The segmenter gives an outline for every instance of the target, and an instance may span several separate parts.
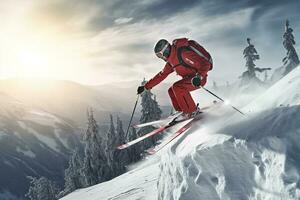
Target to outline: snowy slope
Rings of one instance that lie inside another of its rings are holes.
[[[207,123],[191,133],[186,135],[174,144],[168,154],[163,155],[161,165],[165,166],[161,171],[158,186],[160,197],[159,199],[264,199],[296,199],[299,195],[298,185],[299,179],[299,164],[300,159],[297,155],[299,152],[299,139],[300,125],[299,123],[300,115],[299,116],[300,106],[289,108],[280,108],[255,115],[248,119],[230,126],[220,129],[215,127],[218,124],[211,124]],[[169,180],[171,176],[173,180]]]
[[[296,105],[300,104],[300,67],[298,67],[284,77],[278,82],[266,91],[264,94],[260,96],[248,105],[245,109],[245,110],[252,111],[250,110],[256,111],[261,110],[268,109],[280,106],[287,106]]]
[[[79,199],[83,200],[96,199],[150,199],[169,200],[173,199],[188,200],[215,200],[220,199],[224,200],[231,199],[236,200],[247,199],[292,200],[300,198],[300,110],[299,90],[300,86],[300,68],[297,68],[243,108],[241,109],[248,114],[244,117],[225,106],[211,110],[203,116],[201,121],[157,155],[150,157],[154,164],[147,164],[140,167],[108,182],[77,191],[67,196],[62,200]],[[139,196],[129,195],[132,188],[140,188],[145,191]],[[149,180],[149,174],[152,180],[157,179],[157,184],[143,185],[141,180]],[[159,162],[159,166],[154,162],[157,158]],[[122,189],[116,191],[116,187]],[[125,191],[126,197],[122,196]]]
[[[64,200],[86,200],[84,199],[93,200],[103,200],[107,199],[114,200],[135,200],[139,199],[148,200],[153,200],[157,199],[157,191],[156,187],[159,170],[158,164],[159,160],[153,157],[146,161],[140,166],[135,169],[112,180],[101,184],[86,188],[78,190],[61,199]]]
[[[296,69],[243,109],[244,111],[250,110],[254,113],[243,119],[236,114],[226,119],[222,118],[215,120],[212,124],[209,119],[203,126],[198,127],[196,131],[191,131],[175,143],[168,153],[162,156],[162,167],[158,184],[159,199],[296,199],[300,198],[299,187],[299,182],[300,159],[299,155],[300,112],[299,99],[296,98],[300,84],[300,69]],[[283,105],[294,105],[289,108]]]

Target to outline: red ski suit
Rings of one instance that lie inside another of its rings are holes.
[[[162,71],[161,71],[151,79],[145,84],[145,88],[149,90],[158,84],[165,79],[168,75],[174,71],[183,78],[176,82],[169,88],[168,92],[175,110],[184,112],[185,113],[190,113],[194,112],[197,108],[195,103],[190,93],[192,91],[200,88],[192,85],[191,81],[194,76],[198,73],[201,77],[201,86],[205,86],[207,79],[207,72],[212,69],[212,61],[211,57],[208,52],[206,52],[204,48],[199,45],[201,50],[197,52],[193,51],[181,51],[181,56],[182,60],[180,63],[178,55],[179,54],[178,49],[184,46],[190,46],[191,44],[195,44],[195,41],[189,40],[186,38],[181,38],[173,41],[171,48],[171,52],[166,64]],[[188,64],[188,67],[183,65],[182,61]]]

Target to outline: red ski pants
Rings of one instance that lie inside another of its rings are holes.
[[[181,111],[185,113],[190,113],[194,112],[197,108],[195,103],[191,96],[190,92],[194,90],[199,89],[198,87],[194,87],[191,82],[191,79],[193,78],[185,78],[181,80],[174,83],[172,87],[169,88],[168,92],[172,102],[173,106],[176,111]]]

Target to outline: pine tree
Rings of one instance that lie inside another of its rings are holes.
[[[125,172],[126,168],[125,166],[129,163],[129,159],[128,150],[126,149],[121,151],[116,149],[115,150],[115,158],[118,164],[117,166],[119,174]],[[117,138],[117,144],[122,144],[126,142],[125,133],[123,129],[123,124],[120,118],[118,117],[117,116],[117,121],[116,132],[118,137]]]
[[[84,180],[82,175],[83,159],[80,154],[80,152],[79,148],[76,148],[71,157],[69,161],[69,165],[67,169],[65,171],[64,180],[65,178],[65,183],[64,190],[61,195],[63,196],[75,190],[84,186]]]
[[[250,83],[250,81],[255,81],[261,83],[261,82],[256,75],[255,71],[256,72],[260,72],[260,73],[267,70],[270,70],[270,68],[259,68],[254,66],[257,66],[253,63],[257,60],[261,58],[260,57],[257,52],[257,51],[254,46],[250,41],[252,39],[248,38],[247,39],[248,46],[244,49],[243,54],[246,61],[245,67],[247,68],[247,71],[244,72],[241,77],[242,78],[241,85],[244,85]]]
[[[106,136],[106,142],[107,140],[106,147],[106,154],[109,171],[107,178],[110,179],[125,172],[125,165],[123,165],[123,161],[121,160],[120,159],[120,155],[124,154],[122,152],[116,149],[116,146],[120,144],[122,139],[120,137],[124,137],[125,133],[120,133],[124,135],[119,135],[117,131],[121,131],[120,130],[116,130],[115,127],[113,120],[113,116],[111,114],[110,116],[110,126]],[[120,123],[118,120],[120,119],[117,119],[117,123]],[[121,128],[123,127],[119,127],[117,128]],[[120,124],[118,125],[121,126]]]
[[[28,193],[27,192],[26,197],[30,198],[32,200],[58,200],[57,195],[59,191],[59,188],[56,183],[53,182],[44,177],[36,178],[32,177],[28,177],[31,179],[30,186]]]
[[[288,26],[290,25],[288,20],[286,20],[285,28],[285,32],[283,36],[284,42],[283,40],[283,45],[284,47],[287,51],[286,57],[284,57],[283,62],[284,62],[285,70],[284,75],[285,75],[295,68],[295,67],[299,65],[299,59],[296,51],[294,47],[294,46],[296,43],[294,39],[293,30],[293,29]]]
[[[153,94],[148,90],[147,90],[141,94],[142,98],[141,104],[142,106],[142,115],[140,119],[140,123],[144,123],[149,122],[160,119],[161,117],[162,112],[160,108],[159,107],[158,102],[157,102],[155,97],[153,98],[152,99]],[[161,137],[161,135],[157,135],[145,140],[144,141],[144,147],[145,149],[150,147],[154,145]],[[138,135],[143,135],[155,129],[152,127],[143,127],[138,133]],[[146,83],[145,78],[142,83],[143,86]]]
[[[99,132],[99,128],[95,119],[94,120],[93,112],[92,110],[87,112],[88,116],[88,126],[87,130],[84,135],[83,140],[85,145],[84,154],[83,172],[85,181],[85,186],[90,186],[107,180],[107,161],[103,146],[102,138],[100,136]]]
[[[144,148],[143,143],[139,143],[132,146],[128,149],[129,163],[133,163],[139,161],[142,157],[142,153]],[[126,140],[130,141],[135,139],[139,136],[138,135],[135,128],[132,127],[128,135],[128,139]]]
[[[108,131],[106,135],[106,146],[105,144],[106,149],[106,153],[107,163],[109,170],[109,172],[107,178],[109,179],[113,177],[117,167],[115,161],[115,148],[117,145],[116,137],[116,133],[114,124],[112,115],[110,115],[110,126]]]
[[[254,62],[259,59],[259,54],[258,56],[257,51],[254,46],[254,45],[250,43],[250,38],[247,38],[247,40],[248,46],[244,49],[243,53],[245,60],[246,58],[246,63],[245,65],[247,69],[247,77],[244,78],[247,78],[249,80],[256,78],[255,71],[255,66]]]

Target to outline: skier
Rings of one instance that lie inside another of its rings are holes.
[[[154,50],[155,54],[160,58],[167,62],[166,63],[162,71],[161,71],[151,79],[144,85],[138,87],[137,91],[139,95],[145,91],[143,90],[150,90],[164,80],[168,75],[174,71],[183,78],[176,82],[169,88],[168,92],[172,102],[173,106],[176,111],[182,112],[184,117],[190,117],[195,115],[199,113],[199,109],[192,98],[190,92],[200,88],[200,87],[205,85],[207,81],[207,73],[212,69],[213,65],[212,59],[209,53],[200,45],[196,41],[190,40],[186,38],[179,38],[181,39],[176,39],[170,44],[167,40],[163,39],[159,40],[156,44]]]

